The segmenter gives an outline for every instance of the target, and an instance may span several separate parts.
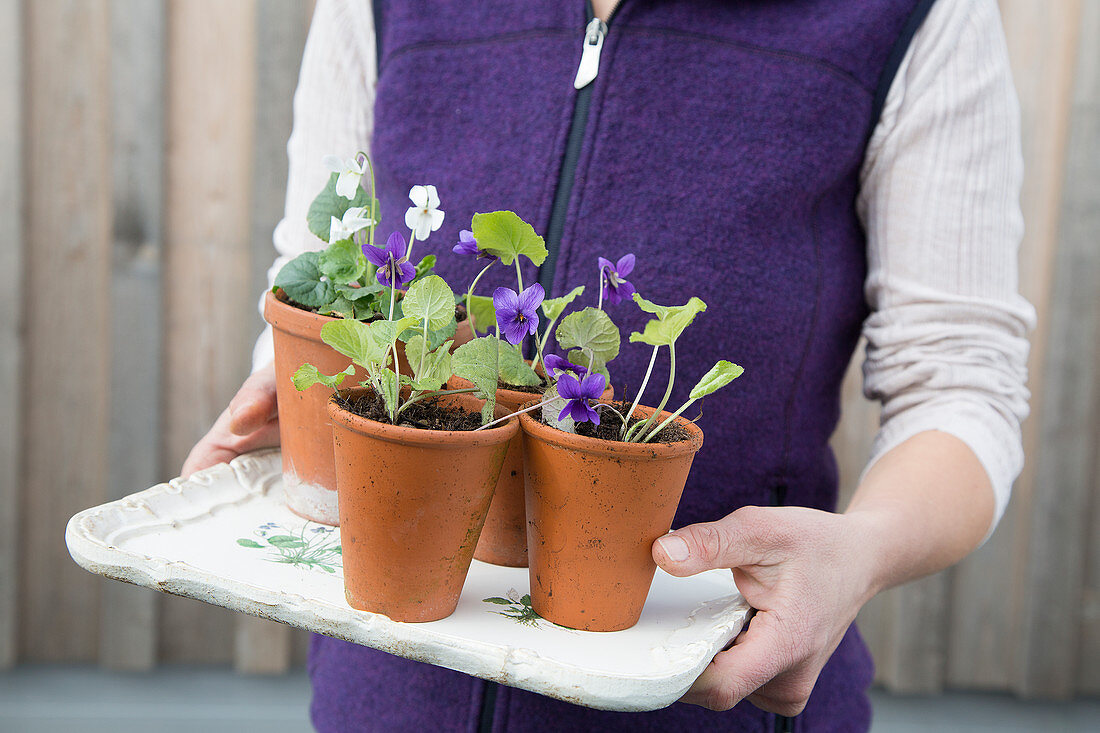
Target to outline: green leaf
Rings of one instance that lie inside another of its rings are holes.
[[[542,384],[542,380],[538,375],[523,358],[518,345],[513,345],[501,339],[499,345],[500,358],[499,365],[499,374],[500,380],[510,385],[525,386],[536,386]]]
[[[332,173],[326,185],[311,204],[307,216],[308,229],[323,241],[328,242],[332,216],[342,220],[344,215],[349,208],[368,207],[367,216],[377,221],[380,219],[380,208],[376,199],[372,202],[369,192],[361,187],[357,191],[355,197],[350,201],[336,194],[336,182],[340,174]]]
[[[336,572],[331,566],[323,564],[317,564],[316,566],[328,573],[333,574]]]
[[[373,367],[386,359],[385,350],[390,342],[381,342],[375,338],[370,325],[356,320],[344,319],[324,324],[321,330],[321,337],[324,342],[348,358],[371,371]]]
[[[455,318],[455,300],[453,291],[442,278],[436,275],[429,275],[410,286],[403,299],[402,306],[404,315],[415,317],[421,325],[424,320],[428,321],[429,328],[437,330],[445,327]]]
[[[319,256],[319,270],[334,283],[344,284],[358,281],[366,270],[367,262],[366,258],[359,247],[350,239],[345,239],[330,244]]]
[[[261,549],[265,546],[251,539],[238,539],[237,542],[238,545],[249,548],[259,548]]]
[[[318,308],[318,313],[322,315],[331,316],[342,318],[355,318],[355,304],[343,296],[338,294],[330,304]]]
[[[423,277],[432,271],[436,265],[437,259],[436,255],[429,254],[422,258],[419,263],[416,264],[414,280]]]
[[[416,325],[420,322],[418,318],[406,315],[393,321],[385,320],[379,320],[371,322],[367,324],[371,331],[373,337],[380,343],[387,347],[396,340],[398,340],[398,335],[403,334],[409,329]]]
[[[400,387],[400,380],[397,373],[388,369],[384,369],[380,371],[379,380],[381,384],[382,396],[388,412],[392,414],[395,412],[397,404]]]
[[[453,339],[457,331],[457,321],[453,313],[448,325],[441,329],[429,329],[428,338],[428,343],[429,349],[436,350],[445,341]]]
[[[495,409],[498,374],[494,368],[498,352],[497,339],[490,337],[482,337],[470,341],[458,347],[452,356],[452,369],[454,374],[471,382],[478,390],[478,397],[485,400],[485,405],[482,410],[482,420],[483,424],[491,420]]]
[[[438,349],[428,351],[424,358],[422,371],[420,368],[421,353],[424,346],[424,338],[418,334],[409,339],[405,345],[405,353],[407,361],[414,372],[414,380],[410,383],[414,390],[431,391],[440,389],[451,376],[451,359],[450,348],[453,341],[445,341]]]
[[[544,299],[541,305],[542,310],[548,319],[552,321],[559,317],[564,310],[578,297],[583,294],[586,286],[578,286],[562,297],[550,299]]]
[[[348,300],[353,302],[367,298],[375,298],[386,288],[375,280],[365,285],[356,287],[346,284],[335,284],[336,292],[344,297]]]
[[[718,390],[743,374],[744,369],[740,366],[724,360],[720,360],[699,381],[692,389],[689,396],[693,400],[698,400]]]
[[[291,535],[279,535],[267,538],[267,540],[273,546],[281,548],[296,548],[305,546],[307,544],[299,538]]]
[[[604,311],[590,307],[568,315],[560,321],[555,333],[556,339],[563,349],[578,349],[592,352],[595,364],[604,365],[612,360],[618,355],[620,347],[620,335],[618,329]]]
[[[648,321],[642,333],[634,332],[629,337],[630,342],[640,342],[655,346],[670,346],[692,322],[696,315],[706,310],[708,306],[700,299],[694,296],[683,306],[659,306],[635,293],[633,299],[643,311],[656,315],[656,319]]]
[[[483,602],[487,602],[492,603],[499,605],[512,605],[513,602],[506,598],[498,597],[483,598]]]
[[[499,257],[504,265],[511,265],[518,256],[525,256],[536,265],[542,265],[548,253],[543,238],[536,233],[532,226],[510,211],[498,211],[487,213],[477,213],[473,215],[471,229],[480,249]]]
[[[319,265],[319,253],[310,251],[302,254],[285,264],[275,278],[274,286],[283,290],[290,299],[303,306],[314,308],[326,305],[334,299],[333,283],[321,279],[322,275]]]
[[[297,391],[303,391],[317,384],[322,384],[332,389],[337,389],[347,376],[354,374],[354,366],[350,365],[343,371],[331,376],[327,376],[319,372],[317,368],[311,364],[306,363],[301,366],[292,377],[292,381]]]
[[[479,333],[487,333],[494,327],[496,319],[495,308],[491,297],[473,295],[468,300],[467,307],[468,311],[473,317],[475,325]]]

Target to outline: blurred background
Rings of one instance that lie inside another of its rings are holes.
[[[40,664],[93,665],[102,670],[145,671],[164,665],[195,664],[246,674],[281,675],[304,664],[305,635],[291,628],[92,576],[72,563],[63,542],[65,523],[73,513],[174,477],[190,447],[209,427],[248,373],[251,345],[262,325],[255,306],[273,256],[271,232],[282,213],[292,96],[313,3],[304,0],[0,0],[0,493],[0,667],[37,670]],[[1022,200],[1028,230],[1021,254],[1021,290],[1039,309],[1031,360],[1032,415],[1024,427],[1028,462],[1006,516],[992,539],[959,567],[878,597],[863,611],[859,621],[877,659],[879,684],[888,693],[934,695],[946,691],[980,691],[1027,699],[1064,700],[1100,695],[1100,275],[1100,0],[1002,0],[1001,6],[1022,108],[1027,176]],[[860,396],[858,353],[846,385],[843,421],[834,438],[845,487],[855,485],[877,425],[877,408]],[[285,683],[307,695],[299,670]],[[35,674],[0,679],[28,685]]]

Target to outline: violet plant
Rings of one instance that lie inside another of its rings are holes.
[[[328,246],[324,250],[306,252],[289,261],[281,268],[274,281],[274,289],[281,290],[292,303],[323,315],[367,320],[385,315],[388,301],[393,298],[391,282],[378,276],[379,267],[384,263],[372,255],[379,250],[374,246],[375,230],[380,217],[380,209],[375,193],[373,169],[368,155],[360,153],[346,160],[327,155],[323,162],[331,174],[325,186],[312,203],[307,216],[308,229]],[[421,240],[442,224],[443,216],[434,187],[417,186],[409,193],[414,204],[406,214],[406,222],[416,217],[415,236]],[[403,285],[425,276],[434,268],[436,257],[429,254],[413,266],[405,252],[399,258]],[[363,179],[369,180],[370,190],[363,188]]]

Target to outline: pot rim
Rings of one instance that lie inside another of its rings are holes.
[[[694,423],[680,415],[674,422],[689,431],[689,438],[673,443],[628,443],[589,437],[563,431],[546,425],[534,416],[534,412],[528,412],[519,416],[523,431],[545,442],[561,448],[636,460],[647,460],[673,458],[699,451],[703,443],[703,431]],[[635,411],[644,415],[651,414],[655,409],[639,404]],[[659,420],[664,420],[673,413],[662,411]],[[533,399],[522,405],[521,409],[537,404]]]
[[[335,401],[338,394],[356,396],[370,391],[370,387],[355,387],[339,390],[328,399],[327,407],[330,417],[344,428],[390,442],[412,445],[430,446],[436,448],[453,448],[462,449],[493,445],[509,441],[519,432],[519,421],[514,417],[498,426],[479,431],[454,431],[428,430],[394,425],[373,420],[351,412]],[[470,411],[479,411],[481,402],[469,394],[445,395],[448,401],[461,403],[470,400]],[[513,412],[498,406],[494,417],[503,417]]]
[[[311,339],[320,342],[320,331],[324,324],[338,319],[334,317],[321,315],[298,307],[277,296],[273,290],[269,289],[265,294],[264,305],[264,318],[272,327],[291,334]]]

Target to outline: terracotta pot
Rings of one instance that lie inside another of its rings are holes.
[[[333,424],[346,601],[354,608],[385,614],[394,620],[421,622],[442,619],[455,610],[510,440],[519,432],[517,419],[482,431],[435,431],[396,426],[363,418],[341,407],[334,396],[327,407]],[[449,395],[440,400],[478,413],[482,404],[468,395]],[[367,390],[360,388],[340,392],[352,397],[364,394]],[[498,417],[508,413],[498,408]]]
[[[347,368],[351,361],[321,341],[320,332],[324,324],[335,319],[295,307],[269,291],[265,297],[264,318],[273,328],[276,382],[285,493],[288,509],[307,519],[329,525],[338,525],[336,486],[330,423],[326,405],[332,393],[322,386],[316,386],[298,393],[290,379],[302,363],[310,363],[326,374],[333,374]],[[455,346],[471,339],[469,326],[464,319],[456,333]],[[358,367],[355,375],[346,379],[345,384],[353,385],[366,378]]]
[[[591,631],[616,631],[634,626],[640,616],[656,570],[650,549],[654,541],[670,529],[693,459],[703,442],[703,431],[685,418],[675,420],[690,433],[688,439],[672,444],[632,444],[600,440],[569,433],[542,424],[534,412],[520,416],[524,446],[532,608],[543,617],[560,625]],[[653,411],[639,406],[635,414],[648,415]]]
[[[519,567],[528,567],[527,532],[527,521],[524,492],[523,445],[522,433],[518,433],[510,443],[485,524],[474,555],[476,560],[502,566]],[[501,388],[496,391],[497,405],[506,408],[507,412],[515,412],[522,405],[539,396],[528,392]],[[460,377],[454,376],[448,382],[448,388],[459,389],[473,387],[472,383]],[[614,390],[609,386],[603,395],[602,399],[611,399]]]

